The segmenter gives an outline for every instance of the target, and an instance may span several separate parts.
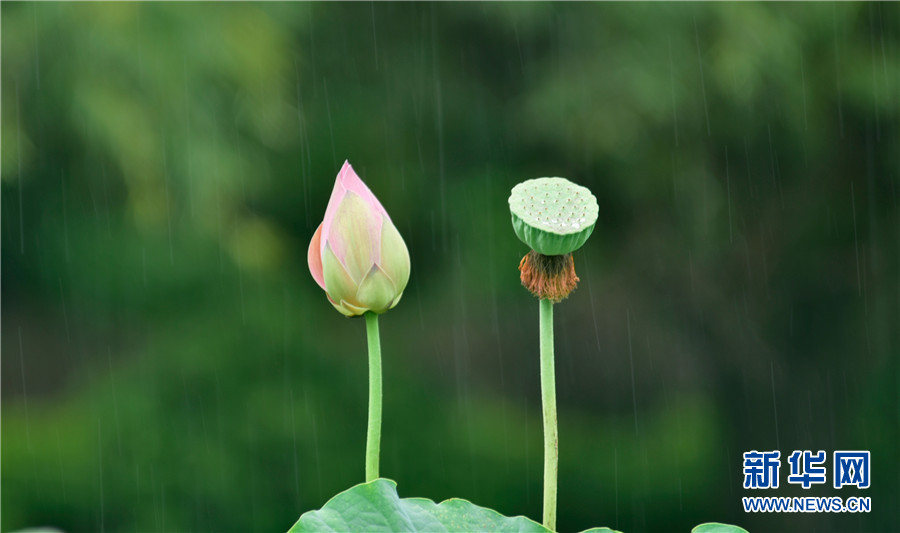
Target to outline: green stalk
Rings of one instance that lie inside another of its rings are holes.
[[[382,415],[382,378],[380,338],[378,324],[378,315],[372,312],[366,312],[365,316],[367,335],[369,362],[369,388],[368,421],[366,448],[366,483],[379,478],[379,463]]]
[[[553,327],[553,302],[548,299],[540,299],[540,349],[541,385],[543,412],[544,446],[544,486],[543,509],[543,525],[552,531],[556,529],[558,463],[558,427],[556,399]]]

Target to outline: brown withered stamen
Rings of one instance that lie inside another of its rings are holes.
[[[572,254],[546,256],[531,250],[522,258],[519,267],[521,273],[520,278],[523,286],[540,299],[548,299],[556,304],[567,297],[576,287],[579,280],[574,269],[574,263]]]

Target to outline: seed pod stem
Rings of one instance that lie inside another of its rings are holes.
[[[556,529],[558,463],[559,454],[558,445],[558,425],[556,400],[554,346],[553,331],[553,301],[543,298],[540,302],[540,372],[543,415],[544,449],[544,462],[543,481],[544,485],[543,502],[543,525],[552,532]]]

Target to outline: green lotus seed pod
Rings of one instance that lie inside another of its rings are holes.
[[[594,229],[598,214],[598,205],[596,199],[588,189],[558,177],[544,177],[525,181],[515,186],[512,190],[509,200],[512,222],[516,235],[533,250],[544,255],[562,255],[572,253],[584,244]]]

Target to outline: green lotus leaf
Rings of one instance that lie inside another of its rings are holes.
[[[319,510],[304,513],[289,531],[289,533],[311,532],[364,532],[368,533],[423,532],[477,532],[481,531],[550,533],[541,525],[523,516],[506,517],[493,510],[481,507],[462,499],[452,498],[439,503],[423,498],[399,498],[395,482],[384,478],[355,486],[333,497]]]
[[[737,526],[719,523],[705,523],[694,527],[691,533],[748,533],[747,530]]]

